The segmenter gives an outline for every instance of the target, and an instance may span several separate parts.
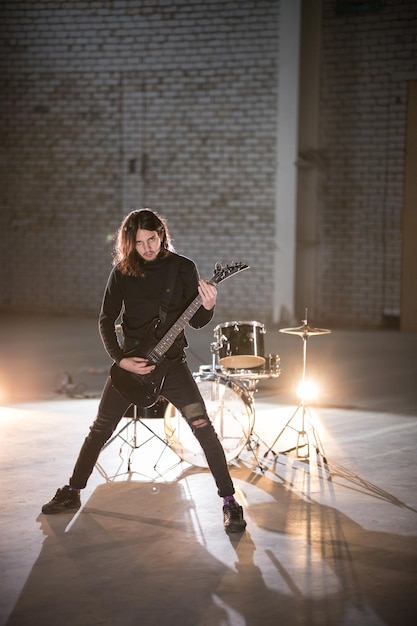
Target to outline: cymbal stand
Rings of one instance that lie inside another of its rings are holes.
[[[132,458],[135,450],[140,449],[153,439],[159,440],[164,446],[158,458],[153,467],[154,471],[161,475],[157,467],[166,448],[170,448],[167,438],[163,438],[156,432],[143,420],[153,413],[153,418],[160,418],[159,411],[159,407],[164,407],[166,403],[161,398],[157,404],[149,409],[140,409],[135,405],[130,405],[133,412],[132,416],[124,415],[128,420],[124,426],[106,442],[102,449],[107,449],[118,437],[122,442],[119,453],[121,455],[123,446],[127,445],[130,449],[127,460],[127,470],[124,474],[132,474]],[[138,428],[139,425],[145,428],[147,432],[143,439],[138,436]],[[130,427],[134,428],[130,437],[129,435]]]
[[[302,393],[300,403],[278,435],[270,446],[263,455],[264,459],[270,454],[278,456],[274,449],[276,444],[288,427],[297,433],[296,445],[289,449],[279,452],[285,454],[295,451],[297,458],[305,460],[310,458],[310,439],[309,434],[311,434],[311,439],[317,455],[322,457],[324,464],[327,465],[327,459],[317,431],[312,422],[310,409],[305,400],[304,393]],[[307,311],[306,309],[306,319],[302,320],[303,326],[295,328],[281,329],[280,332],[291,334],[295,334],[301,337],[303,341],[303,358],[302,381],[302,390],[305,390],[307,354],[307,338],[311,336],[330,333],[331,331],[324,329],[315,329],[307,325]],[[297,429],[292,423],[299,412],[301,412],[301,424]],[[299,451],[304,449],[304,453]]]

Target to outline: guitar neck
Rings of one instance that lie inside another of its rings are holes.
[[[198,294],[188,307],[177,320],[164,336],[146,356],[150,362],[156,364],[173,344],[179,334],[183,330],[202,304],[201,296]],[[212,278],[207,282],[212,285],[216,285],[233,275],[250,268],[245,263],[236,263],[232,265],[223,266],[220,262],[215,265],[215,272]]]
[[[173,344],[175,340],[191,319],[200,307],[202,303],[202,300],[199,294],[182,314],[168,331],[147,356],[150,362],[157,363],[159,360],[168,350]]]

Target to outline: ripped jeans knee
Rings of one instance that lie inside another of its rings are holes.
[[[219,446],[219,441],[211,421],[208,416],[202,405],[198,403],[194,403],[186,406],[183,410],[183,414],[189,425],[194,435],[199,442],[203,449],[207,452],[207,448],[215,448]]]
[[[205,455],[209,467],[215,480],[218,490],[218,494],[223,497],[234,493],[234,487],[228,469],[225,454],[222,445],[213,425],[207,413],[204,403],[196,401],[183,406],[181,412],[184,418],[189,425],[195,437],[199,443]]]
[[[187,421],[194,435],[198,438],[197,433],[199,429],[212,425],[203,407],[198,403],[194,403],[186,406],[183,410],[183,416]]]

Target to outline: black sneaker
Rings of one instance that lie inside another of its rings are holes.
[[[64,487],[57,490],[55,495],[49,502],[42,506],[42,513],[47,514],[54,514],[68,511],[80,508],[81,505],[80,492],[70,489],[68,485],[65,485]]]
[[[228,503],[223,506],[223,513],[224,527],[226,531],[231,533],[236,532],[243,532],[246,527],[246,521],[244,520],[242,507],[235,501],[233,501]]]

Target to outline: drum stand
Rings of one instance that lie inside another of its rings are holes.
[[[132,407],[133,415],[121,429],[106,442],[102,449],[103,450],[110,446],[119,437],[123,442],[120,447],[119,454],[121,456],[123,445],[130,446],[130,452],[127,461],[127,474],[131,474],[132,459],[134,451],[139,449],[152,440],[156,438],[165,446],[162,451],[153,467],[154,471],[160,475],[156,468],[166,448],[170,448],[168,441],[162,438],[143,421],[147,416],[154,418],[163,417],[163,415],[159,415],[159,409],[161,406],[165,410],[167,403],[162,397],[156,404],[148,408],[139,409],[136,405],[132,404],[123,417],[129,417],[128,412]],[[124,346],[124,337],[121,324],[115,324],[115,331],[120,347]],[[143,426],[147,431],[147,438],[138,444],[139,437],[137,433],[139,424]],[[129,430],[133,425],[133,435],[128,439]],[[115,478],[122,474],[116,474]],[[138,413],[140,409],[142,414]],[[102,473],[99,467],[99,471]]]
[[[165,403],[161,405],[165,408],[166,401],[161,399],[157,404],[147,409],[139,409],[136,405],[132,405],[133,415],[121,429],[106,442],[102,449],[103,450],[110,446],[119,437],[122,441],[120,449],[120,457],[122,450],[124,444],[130,447],[130,452],[127,461],[127,474],[133,473],[131,469],[133,453],[155,438],[161,442],[165,446],[159,456],[152,469],[159,474],[156,468],[165,450],[169,445],[167,440],[161,437],[142,420],[146,417],[146,412],[154,413],[150,417],[154,418],[159,417],[158,412],[158,406],[159,402]],[[145,439],[139,442],[138,429],[138,425],[143,426],[147,431]],[[133,434],[128,439],[129,429],[133,426]],[[139,414],[139,411],[144,412],[144,414]],[[126,414],[123,417],[131,417]],[[122,474],[117,474],[114,478]]]
[[[303,346],[302,394],[300,403],[272,444],[263,455],[265,459],[271,452],[276,458],[279,454],[273,450],[274,447],[287,428],[294,430],[297,433],[296,446],[279,453],[286,454],[295,450],[297,458],[307,460],[310,456],[310,436],[317,455],[322,457],[324,464],[327,465],[327,460],[318,434],[312,422],[310,410],[305,401],[304,393],[306,377],[307,345],[307,341],[308,337],[316,335],[327,334],[332,331],[325,329],[316,329],[307,325],[307,311],[306,309],[306,319],[302,321],[304,325],[294,328],[279,329],[282,333],[298,335],[303,339]],[[294,420],[299,412],[301,412],[301,425],[297,428],[292,424]],[[300,452],[300,449],[304,449],[304,453]]]

